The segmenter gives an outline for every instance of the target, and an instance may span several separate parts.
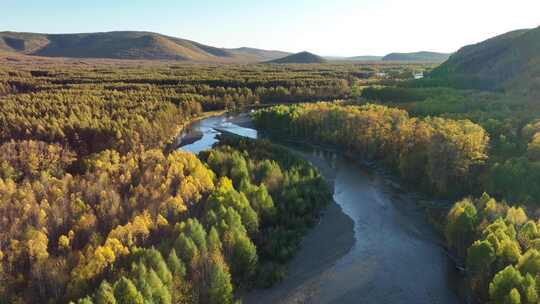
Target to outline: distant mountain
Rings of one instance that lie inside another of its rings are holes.
[[[328,61],[322,57],[319,56],[309,52],[304,51],[299,53],[294,54],[281,58],[269,61],[266,62],[269,63],[275,63],[279,64],[292,63],[298,63],[302,64],[313,63],[324,63]]]
[[[500,35],[479,43],[463,47],[445,62],[430,73],[429,77],[450,79],[459,84],[466,84],[480,88],[495,89],[512,87],[523,88],[523,92],[528,93],[532,90],[540,91],[540,27],[536,28],[517,30]]]
[[[265,61],[272,60],[285,57],[291,55],[292,53],[274,50],[265,50],[253,48],[243,47],[242,48],[230,49],[228,50],[231,52],[239,55],[250,56],[257,58],[257,61]]]
[[[363,56],[355,56],[351,57],[337,56],[326,56],[323,58],[332,61],[380,61],[382,58],[382,56],[378,56],[367,55]]]
[[[0,51],[12,52],[22,54],[49,57],[88,58],[131,59],[156,60],[176,60],[202,62],[258,62],[270,60],[286,56],[290,53],[249,48],[228,49],[213,47],[189,40],[172,37],[150,32],[121,31],[121,32],[88,33],[80,34],[40,34],[34,33],[0,32]]]
[[[387,55],[382,58],[383,61],[405,61],[426,62],[443,62],[449,58],[450,54],[442,53],[431,52],[421,51],[422,52],[404,53],[391,53]]]
[[[365,56],[361,56],[347,57],[347,60],[358,61],[378,61],[382,60],[383,56],[377,56],[367,55],[363,55]]]

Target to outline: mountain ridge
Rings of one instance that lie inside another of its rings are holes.
[[[358,56],[323,56],[323,58],[328,60],[331,61],[380,61],[383,57],[384,56],[368,55],[360,55]]]
[[[121,31],[86,33],[60,34],[49,34],[5,31],[0,33],[0,50],[8,52],[26,55],[49,57],[84,58],[125,59],[160,60],[171,60],[201,62],[260,62],[284,57],[291,54],[285,52],[244,47],[231,49],[214,47],[186,39],[178,38],[157,33],[144,31]]]
[[[296,64],[323,63],[325,63],[328,61],[322,57],[312,53],[305,51],[297,53],[285,57],[267,61],[264,63],[281,64],[288,64],[286,63]]]
[[[405,61],[426,62],[444,62],[449,58],[450,54],[446,53],[442,53],[426,51],[418,51],[420,52],[400,53],[392,53],[385,55],[382,59],[382,61]]]

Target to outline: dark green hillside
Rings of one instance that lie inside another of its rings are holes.
[[[465,46],[452,56],[443,64],[434,70],[430,76],[435,78],[452,80],[455,85],[466,84],[473,85],[478,88],[488,89],[521,88],[525,91],[540,91],[539,81],[540,77],[540,28],[512,31],[473,45]]]
[[[450,54],[442,53],[431,52],[421,51],[422,52],[406,53],[391,53],[387,55],[382,58],[383,61],[406,61],[427,62],[443,62],[449,58]]]

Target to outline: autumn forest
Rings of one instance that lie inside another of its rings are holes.
[[[300,56],[317,62],[291,62],[298,54],[279,62],[239,63],[234,61],[247,50],[216,50],[200,45],[191,46],[225,58],[223,62],[187,62],[168,60],[151,61],[147,58],[77,59],[36,57],[12,53],[5,57],[0,44],[0,303],[153,304],[240,304],[249,294],[292,286],[297,289],[296,281],[307,281],[295,267],[307,249],[304,240],[324,224],[333,207],[343,210],[355,224],[357,244],[364,238],[382,238],[377,242],[390,243],[400,235],[364,235],[360,221],[338,204],[337,177],[327,173],[312,155],[300,152],[291,143],[313,147],[375,172],[388,172],[403,191],[418,193],[424,198],[414,206],[429,225],[420,226],[437,237],[428,243],[451,264],[449,273],[459,281],[448,288],[464,303],[531,304],[540,302],[540,84],[533,54],[539,28],[490,40],[444,57],[445,62],[328,60],[311,54]],[[178,144],[194,123],[217,117],[225,119],[242,113],[247,119],[243,126],[257,131],[257,139],[220,132],[212,146],[195,155]],[[22,38],[8,32],[0,37],[13,49]],[[391,222],[400,209],[392,205],[381,209]],[[352,277],[370,278],[369,267],[365,266]],[[507,53],[501,42],[510,43],[516,51]],[[26,45],[42,41],[30,34]],[[47,38],[62,46],[61,37]],[[177,44],[186,46],[186,41],[169,40]]]

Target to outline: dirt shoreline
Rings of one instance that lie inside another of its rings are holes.
[[[247,304],[300,303],[311,303],[318,292],[319,279],[332,269],[335,263],[342,257],[347,254],[354,244],[354,224],[351,218],[347,216],[336,202],[332,201],[325,211],[318,225],[311,230],[303,239],[301,249],[287,266],[287,276],[284,281],[268,289],[259,289],[251,291],[242,297],[242,303]]]

